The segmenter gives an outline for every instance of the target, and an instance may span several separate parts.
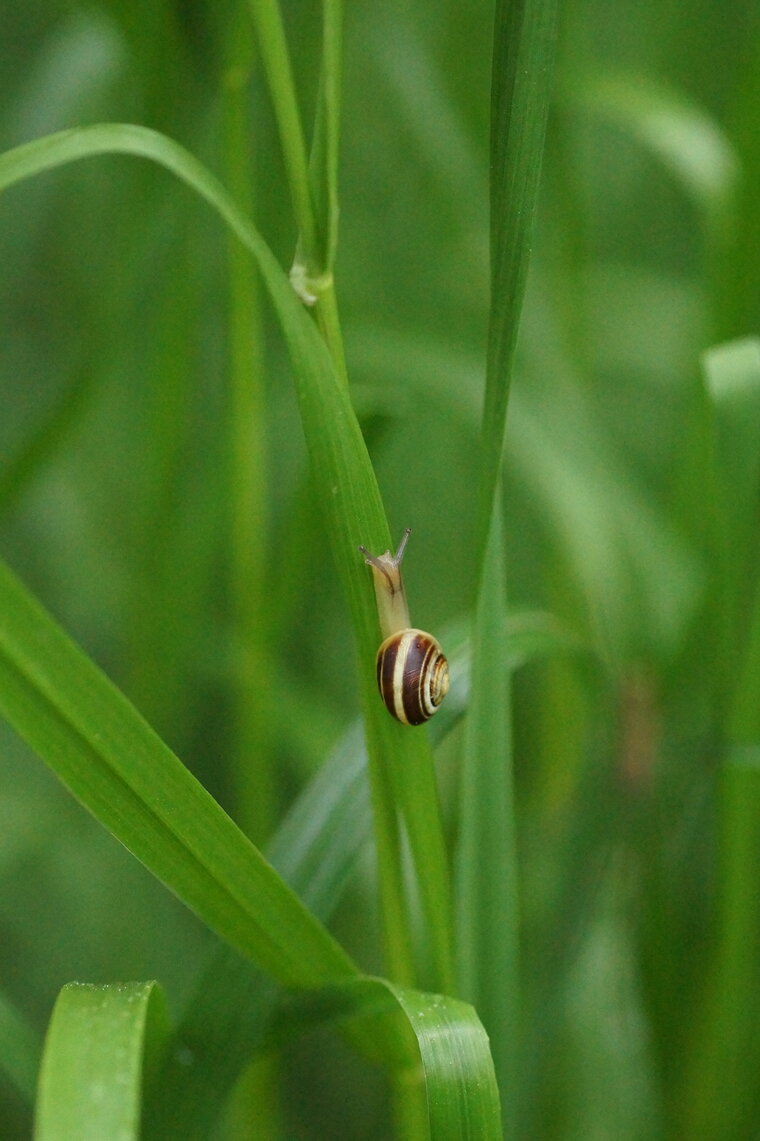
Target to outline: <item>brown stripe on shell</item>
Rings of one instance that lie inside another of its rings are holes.
[[[377,653],[377,683],[380,694],[389,712],[396,716],[394,697],[394,677],[399,647],[399,637],[394,635],[383,642]]]
[[[431,716],[433,711],[426,701],[426,680],[432,657],[436,652],[436,646],[426,634],[416,631],[410,631],[406,651],[403,691],[404,720],[411,725],[421,724]]]

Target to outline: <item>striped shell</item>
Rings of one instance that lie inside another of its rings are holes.
[[[380,694],[389,712],[401,722],[410,725],[419,725],[432,717],[448,691],[449,685],[448,663],[437,640],[431,635],[418,629],[410,628],[392,635],[382,643],[377,653],[377,681]]]

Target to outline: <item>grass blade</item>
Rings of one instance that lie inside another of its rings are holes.
[[[457,855],[457,911],[459,992],[477,1008],[490,1034],[497,1077],[507,1118],[516,1098],[515,1064],[519,1013],[518,948],[518,911],[515,824],[512,800],[510,680],[504,640],[504,560],[502,531],[497,511],[489,540],[475,624],[473,655],[472,696],[466,724],[462,778],[459,847]]]
[[[128,701],[85,656],[0,563],[0,712],[86,807],[160,879],[217,932],[285,984],[306,985],[353,971],[350,961],[219,806],[155,734]]]
[[[492,76],[491,133],[491,290],[486,381],[481,442],[480,574],[473,640],[472,697],[465,741],[460,848],[457,857],[458,963],[465,996],[477,1004],[492,1041],[508,1136],[515,1135],[514,1113],[517,1091],[515,1058],[519,1000],[517,875],[512,780],[511,701],[506,645],[500,636],[505,620],[505,565],[501,521],[501,458],[512,367],[527,274],[531,236],[537,200],[550,95],[557,13],[555,0],[503,1],[496,8]]]
[[[760,708],[756,699],[760,682],[760,589],[757,584],[756,492],[760,468],[760,345],[756,340],[744,340],[713,349],[705,357],[705,377],[713,411],[718,543],[717,570],[725,676],[731,691],[724,708],[727,752],[720,775],[717,946],[706,985],[704,1007],[696,1021],[693,1056],[687,1075],[684,1128],[689,1135],[726,1139],[750,1134],[758,1111],[756,1076],[760,1058],[760,964],[755,950],[760,943],[760,920],[757,907],[757,885],[760,878]],[[730,1097],[711,1096],[716,1080],[732,1091]]]
[[[295,218],[304,252],[304,258],[310,275],[318,279],[320,267],[314,259],[317,246],[315,218],[308,174],[307,152],[289,53],[280,11],[276,0],[250,0],[249,9],[256,31],[260,54],[266,74],[279,134]]]
[[[480,523],[481,549],[491,519],[494,496],[499,478],[512,364],[527,274],[532,231],[536,209],[552,79],[557,15],[557,0],[500,0],[496,7],[491,92],[491,170],[490,193],[491,223],[491,303],[482,440]]]
[[[140,1111],[144,1068],[153,1066],[165,1039],[166,1017],[162,992],[155,982],[99,985],[72,983],[63,988],[56,1003],[45,1043],[35,1124],[35,1141],[102,1141],[106,1138],[124,1141],[140,1141]]]
[[[383,980],[365,976],[345,985],[323,988],[288,1001],[280,1010],[272,1029],[274,1040],[286,1040],[306,1028],[331,1021],[340,1024],[369,1019],[377,1058],[401,1075],[402,1084],[422,1085],[427,1108],[427,1122],[418,1123],[431,1141],[494,1141],[501,1138],[499,1099],[487,1037],[473,1007],[456,999],[398,988]]]

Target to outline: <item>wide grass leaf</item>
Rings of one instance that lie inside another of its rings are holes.
[[[83,804],[152,871],[220,935],[286,985],[318,984],[353,972],[353,964],[208,793],[157,736],[128,701],[50,618],[4,565],[0,564],[0,712],[40,755]]]
[[[36,1141],[139,1141],[142,1091],[145,1071],[155,1065],[166,1037],[166,1017],[163,994],[154,981],[105,985],[71,983],[63,988],[55,1005],[46,1040],[41,1070],[34,1136]]]

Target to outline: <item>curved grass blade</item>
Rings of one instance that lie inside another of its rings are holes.
[[[422,1085],[427,1111],[429,1141],[501,1141],[499,1096],[487,1036],[474,1009],[460,1000],[399,988],[382,979],[366,976],[344,984],[322,988],[287,1000],[279,1009],[271,1028],[272,1042],[286,1041],[306,1028],[331,1023],[349,1026],[356,1020],[369,1020],[373,1033],[363,1036],[372,1040],[378,1062],[402,1074],[402,1082]]]
[[[34,1141],[103,1141],[107,1138],[122,1141],[139,1141],[143,1075],[154,1066],[166,1039],[166,1016],[163,993],[155,982],[98,985],[71,983],[63,988],[55,1005],[46,1040],[40,1075]]]
[[[370,756],[386,948],[393,977],[402,980],[414,977],[405,907],[396,818],[400,808],[409,837],[425,923],[423,938],[432,970],[428,980],[432,990],[450,991],[453,977],[449,878],[431,752],[424,733],[408,730],[388,717],[375,694],[374,660],[378,634],[373,591],[357,546],[382,551],[392,545],[371,463],[344,384],[338,378],[324,342],[296,298],[276,259],[251,223],[243,216],[216,179],[182,147],[154,131],[124,124],[108,124],[68,131],[25,145],[0,157],[0,190],[33,175],[71,161],[106,153],[128,153],[155,161],[173,173],[209,203],[254,256],[279,319],[294,368],[294,378],[316,489],[351,616],[358,653],[359,682]]]
[[[163,743],[121,693],[73,643],[0,562],[0,711],[80,801],[158,877],[219,934],[286,985],[316,984],[350,973],[356,968],[215,801]]]

